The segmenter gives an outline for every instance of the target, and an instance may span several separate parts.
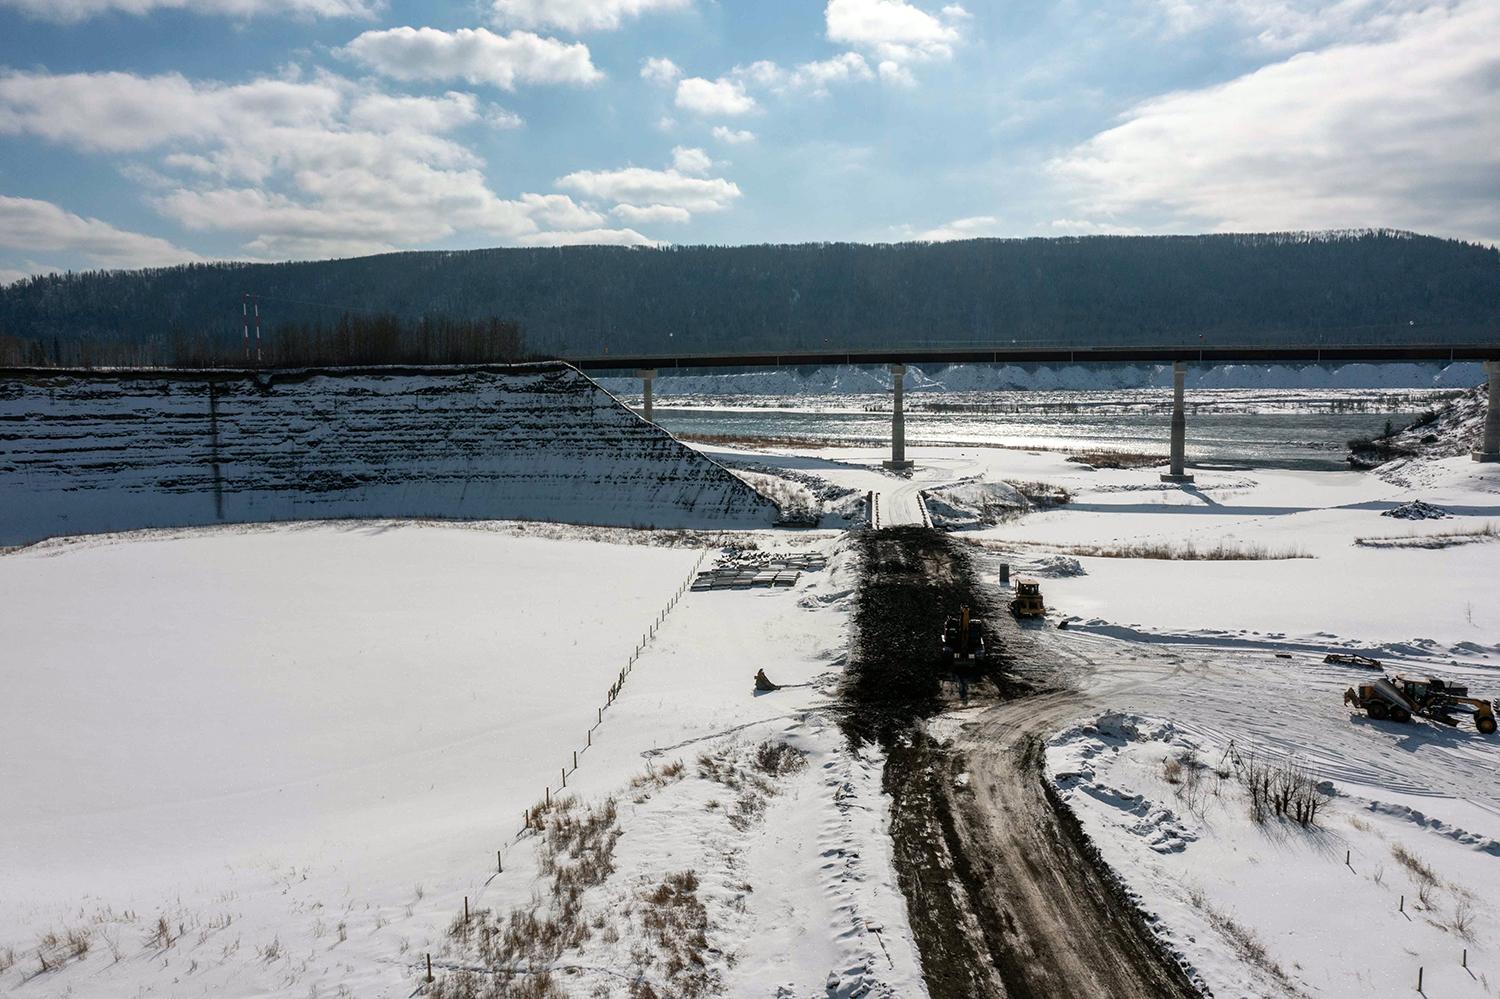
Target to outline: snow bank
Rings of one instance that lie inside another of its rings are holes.
[[[1488,972],[1497,913],[1491,900],[1474,889],[1492,882],[1498,849],[1493,839],[1414,810],[1397,789],[1325,779],[1320,771],[1328,754],[1312,730],[1313,741],[1299,745],[1291,734],[1276,748],[1186,732],[1172,722],[1121,713],[1107,713],[1057,734],[1046,748],[1046,776],[1059,801],[1071,810],[1162,943],[1178,955],[1207,995],[1313,995],[1332,997],[1401,994],[1414,990],[1419,966],[1429,995],[1479,995],[1477,972]],[[1272,815],[1262,824],[1252,820],[1241,771],[1259,763],[1280,770],[1290,754],[1328,798],[1312,827]],[[1493,813],[1474,808],[1468,815],[1493,822]],[[1485,772],[1475,783],[1489,791],[1493,774]],[[1474,977],[1459,965],[1465,946]]]
[[[244,374],[216,372],[21,377],[0,385],[0,546],[27,543],[47,536],[214,523],[357,517],[407,517],[539,519],[610,525],[676,527],[757,527],[774,521],[776,509],[720,466],[632,413],[590,379],[564,364],[412,371],[371,369]]]
[[[991,482],[978,478],[963,481],[924,492],[923,497],[934,526],[950,530],[989,527],[1031,509],[1031,503],[1014,487],[1004,482]]]

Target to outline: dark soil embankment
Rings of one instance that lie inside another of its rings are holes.
[[[877,740],[889,754],[883,785],[891,796],[894,860],[932,999],[1112,997],[1146,999],[1195,995],[1179,968],[1157,948],[1140,918],[1090,853],[1078,829],[1059,816],[1044,792],[1038,752],[1041,738],[1077,706],[1077,696],[1048,688],[1046,650],[1000,608],[997,589],[981,585],[965,551],[944,534],[927,528],[903,527],[863,534],[864,572],[856,601],[854,642],[844,692],[845,730],[852,741]],[[991,660],[982,673],[957,677],[940,663],[940,631],[944,618],[967,604],[982,617]],[[980,706],[963,736],[948,743],[928,736],[919,723],[964,698]]]

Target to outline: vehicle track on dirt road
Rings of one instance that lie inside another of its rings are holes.
[[[893,801],[891,830],[897,871],[932,999],[1003,997],[1010,999],[1175,999],[1198,995],[1174,960],[1160,949],[1140,916],[1099,862],[1070,814],[1053,806],[1042,778],[1042,745],[1047,736],[1088,709],[1089,699],[1066,688],[1065,676],[1079,667],[1010,619],[995,602],[996,591],[980,586],[967,552],[941,533],[923,527],[865,532],[861,539],[865,570],[856,600],[854,641],[844,694],[846,732],[853,741],[878,740],[888,753],[884,784]],[[937,637],[944,618],[965,603],[981,612],[991,653],[989,667],[963,686],[971,707],[944,719],[934,734],[924,720],[959,706],[939,667]]]

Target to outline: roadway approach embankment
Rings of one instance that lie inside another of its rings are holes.
[[[908,526],[865,532],[859,539],[864,568],[855,606],[854,634],[843,696],[845,732],[852,741],[878,741],[888,753],[884,787],[892,797],[892,834],[896,866],[932,999],[1003,997],[1018,999],[1157,999],[1198,995],[1175,960],[1158,946],[1142,918],[1091,854],[1089,845],[1070,815],[1060,813],[1046,793],[1041,767],[1043,739],[1077,712],[1080,700],[1064,684],[1063,672],[983,587],[961,546],[931,528]],[[970,675],[956,675],[939,664],[939,634],[944,618],[966,604],[983,616],[990,657],[986,667]],[[931,732],[927,719],[966,706],[963,737],[947,739]]]
[[[757,528],[773,524],[779,511],[726,469],[635,414],[590,378],[563,363],[408,368],[392,367],[252,370],[110,370],[63,372],[40,369],[0,372],[0,546],[27,544],[51,536],[230,523],[347,518],[534,519],[583,524],[685,528]]]

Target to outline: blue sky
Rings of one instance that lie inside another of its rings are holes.
[[[301,259],[406,249],[574,243],[728,243],[1389,227],[1490,242],[1500,240],[1500,5],[1491,0],[1109,0],[1101,3],[868,0],[486,0],[423,4],[391,0],[0,0],[0,281],[46,270],[155,265],[197,259]]]

